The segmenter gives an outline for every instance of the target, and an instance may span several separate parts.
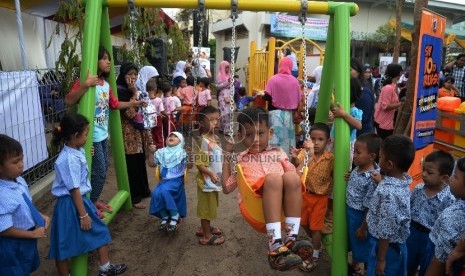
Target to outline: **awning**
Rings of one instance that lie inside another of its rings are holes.
[[[455,41],[460,47],[465,49],[465,32],[448,28],[446,28],[444,43],[446,46]],[[413,24],[402,22],[401,25],[402,27],[401,32],[401,36],[405,39],[409,41],[413,40],[412,39],[411,33],[413,28]],[[396,22],[395,19],[391,19],[390,21],[389,19],[389,24],[394,30],[396,26]]]

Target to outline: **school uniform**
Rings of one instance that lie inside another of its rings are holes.
[[[439,216],[441,212],[455,202],[455,198],[451,193],[448,185],[441,191],[433,197],[428,197],[425,192],[425,184],[418,184],[412,192],[410,201],[411,207],[411,218],[410,235],[407,240],[408,258],[408,271],[416,271],[420,265],[419,276],[424,275],[434,254],[434,245],[429,237],[430,232],[433,227],[436,220]]]
[[[347,213],[347,217],[349,237],[349,248],[352,252],[352,258],[354,263],[368,263],[368,259],[371,249],[371,245],[368,238],[365,240],[360,240],[356,238],[355,233],[362,223],[365,218],[365,213],[367,209],[363,203],[369,189],[374,184],[374,180],[371,178],[371,174],[375,172],[379,172],[379,167],[376,163],[374,169],[364,172],[360,172],[357,166],[351,173],[348,183],[346,193]]]
[[[49,259],[65,260],[97,249],[111,242],[110,234],[107,227],[98,216],[94,204],[85,196],[91,191],[91,187],[88,177],[88,172],[85,154],[83,149],[78,150],[65,145],[58,157],[54,165],[56,176],[52,186],[52,194],[58,198],[54,209],[51,229]],[[92,221],[91,229],[87,231],[81,229],[80,216],[71,196],[70,191],[78,188],[82,196],[85,209]]]
[[[22,177],[18,177],[15,181],[11,181],[0,179],[0,233],[12,227],[26,231],[33,231],[39,224],[35,221],[32,208],[35,209],[36,214],[40,215],[31,202],[32,199],[29,193],[28,187],[25,181]],[[0,236],[0,275],[28,275],[34,271],[39,267],[40,263],[37,247],[37,239],[15,238]],[[29,204],[25,201],[29,200]]]
[[[378,244],[378,239],[385,239],[389,240],[389,245],[386,256],[386,266],[384,272],[386,276],[398,276],[407,275],[407,254],[406,241],[410,233],[410,197],[409,186],[411,182],[411,177],[404,172],[403,179],[385,176],[376,189],[372,197],[367,215],[368,231],[373,238],[371,241],[371,252],[369,257],[367,275],[371,276],[375,276],[377,260]]]
[[[461,236],[465,234],[465,201],[461,199],[457,199],[452,205],[447,208],[440,214],[433,227],[429,236],[435,247],[434,250],[434,257],[441,262],[445,263],[448,255],[449,255],[457,244]]]

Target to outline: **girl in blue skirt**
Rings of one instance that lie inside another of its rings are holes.
[[[164,231],[169,234],[174,232],[177,228],[180,218],[186,217],[186,198],[184,186],[184,174],[187,162],[187,155],[184,149],[184,139],[181,133],[172,131],[166,140],[165,147],[156,151],[156,145],[150,145],[151,155],[149,159],[149,164],[151,167],[160,166],[160,182],[153,191],[150,206],[149,213],[161,219],[159,230]]]
[[[24,179],[20,176],[23,171],[23,152],[21,144],[14,139],[0,133],[0,275],[28,275],[37,269],[40,263],[37,247],[37,239],[46,237],[46,229],[50,222],[50,218],[42,214],[36,209],[32,203],[27,184]]]
[[[124,264],[111,264],[109,260],[109,249],[108,244],[112,241],[107,227],[98,216],[95,206],[86,195],[92,191],[88,176],[88,167],[83,147],[86,143],[89,130],[89,123],[83,115],[70,113],[65,115],[61,121],[60,128],[55,129],[53,142],[58,146],[63,139],[65,144],[55,163],[55,170],[56,176],[51,193],[58,198],[54,210],[51,231],[49,259],[56,259],[56,265],[59,276],[69,276],[69,259],[94,250],[98,251],[100,267],[99,276],[116,275],[123,273],[128,267]]]

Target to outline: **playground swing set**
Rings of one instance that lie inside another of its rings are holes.
[[[320,2],[303,0],[297,1],[269,0],[266,6],[261,0],[97,0],[82,0],[86,15],[85,19],[80,78],[83,82],[88,72],[94,75],[97,71],[97,53],[100,45],[107,49],[112,49],[108,7],[127,7],[130,3],[142,7],[182,8],[214,9],[231,10],[232,30],[231,72],[234,72],[235,40],[235,22],[238,10],[299,13],[302,24],[302,53],[306,53],[305,24],[306,14],[325,14],[330,16],[323,71],[321,90],[315,122],[327,122],[333,87],[335,92],[335,99],[347,112],[350,107],[349,83],[350,55],[350,16],[357,15],[358,7],[355,3],[337,2]],[[332,275],[347,275],[347,231],[344,173],[349,170],[349,126],[343,119],[337,118],[334,123],[336,136],[334,146],[334,153],[337,158],[334,165],[334,218],[332,242],[325,245],[332,258]],[[114,210],[111,214],[107,214],[105,223],[109,223],[120,209],[129,210],[133,207],[131,202],[119,111],[111,110],[109,121],[114,160],[118,191],[109,203]],[[236,164],[234,171],[238,178],[239,189],[243,197],[242,213],[260,222],[264,222],[261,200],[249,195],[250,188],[245,180],[240,166]],[[85,93],[79,104],[78,110],[93,123],[95,96],[95,87],[90,87],[90,93]],[[73,258],[71,269],[73,275],[87,275],[87,254]],[[91,148],[93,125],[91,125],[85,150],[89,166],[91,169]],[[113,61],[108,79],[113,91],[117,92],[115,71]],[[299,56],[302,77],[306,80],[305,54]],[[230,94],[231,104],[229,108],[233,109],[234,99],[233,83],[231,83]],[[234,128],[231,118],[230,135],[232,141]],[[304,90],[307,97],[306,83],[304,82]],[[302,175],[305,180],[306,165]],[[307,112],[305,122],[309,125]],[[254,58],[250,64],[254,67]],[[268,49],[273,54],[275,49]],[[304,164],[308,162],[307,155]],[[274,68],[274,64],[267,68]],[[306,138],[310,137],[307,131]],[[272,62],[268,59],[268,65]]]

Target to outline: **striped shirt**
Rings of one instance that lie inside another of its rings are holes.
[[[88,193],[92,190],[88,176],[88,168],[85,154],[83,149],[78,150],[65,145],[63,149],[60,153],[55,163],[55,170],[56,176],[52,186],[52,194],[57,197],[70,195],[70,190],[79,188],[82,196]]]
[[[16,182],[0,179],[0,233],[12,227],[22,230],[27,230],[35,226],[35,224],[30,210],[22,195],[24,192],[28,197],[32,201],[26,182],[22,177],[17,177]]]

